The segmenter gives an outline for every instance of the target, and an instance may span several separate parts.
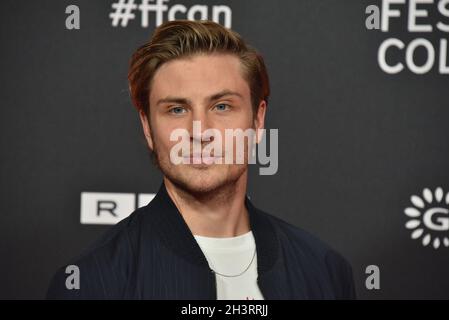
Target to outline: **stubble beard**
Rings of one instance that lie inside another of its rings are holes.
[[[194,166],[186,164],[175,165],[171,163],[168,155],[163,155],[159,150],[158,146],[154,141],[154,149],[151,151],[153,162],[168,180],[182,191],[194,197],[199,200],[203,199],[220,198],[225,202],[230,193],[234,193],[239,179],[242,179],[248,168],[248,164],[218,164]]]

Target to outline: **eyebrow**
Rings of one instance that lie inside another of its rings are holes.
[[[228,90],[223,90],[210,96],[205,98],[205,101],[211,102],[212,101],[217,100],[224,97],[224,96],[228,96],[231,95],[239,97],[243,100],[243,96],[239,93],[234,91]],[[190,100],[186,98],[180,97],[170,96],[166,97],[158,100],[156,104],[157,105],[164,103],[168,103],[187,104],[192,104]]]

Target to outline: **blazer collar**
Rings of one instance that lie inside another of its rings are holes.
[[[165,245],[171,249],[180,256],[189,261],[210,270],[208,263],[201,249],[197,243],[193,235],[179,211],[169,195],[167,191],[164,183],[162,183],[157,194],[150,204],[153,209],[152,214],[152,218],[156,220],[154,228]],[[253,205],[247,196],[245,204],[249,213],[250,227],[253,233],[255,239],[258,265],[258,272],[259,276],[263,276],[266,272],[273,268],[279,256],[279,241],[275,229],[266,213],[262,212]]]

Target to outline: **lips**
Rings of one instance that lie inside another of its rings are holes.
[[[213,156],[215,155],[209,156],[202,156],[202,154],[191,154],[193,155],[183,157],[184,161],[184,164],[203,164],[210,165],[216,162],[217,160],[223,158],[220,156]]]

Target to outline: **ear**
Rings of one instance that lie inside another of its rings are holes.
[[[264,129],[265,116],[266,112],[267,105],[265,100],[261,100],[261,101],[258,107],[256,116],[254,120],[255,124],[257,144],[261,141],[263,133],[262,129]]]
[[[153,138],[151,132],[149,120],[145,113],[141,110],[140,109],[139,114],[140,118],[144,134],[148,145],[151,150],[153,150]]]

